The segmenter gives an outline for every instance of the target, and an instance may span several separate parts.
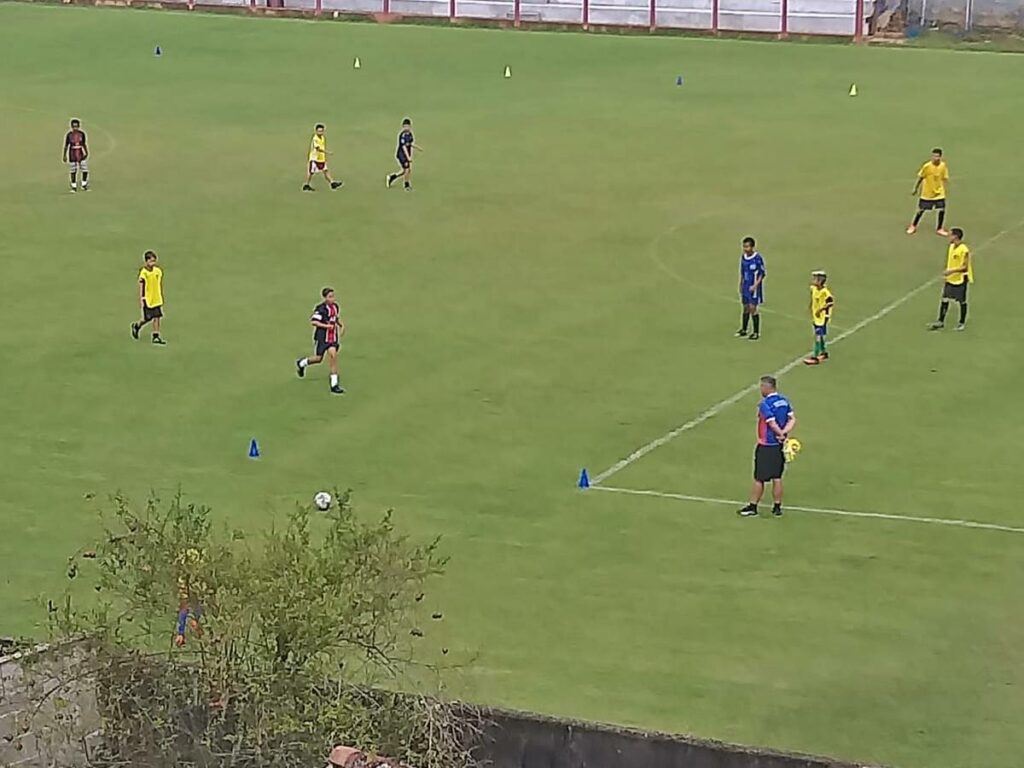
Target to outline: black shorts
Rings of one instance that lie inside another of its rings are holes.
[[[339,349],[339,342],[335,341],[328,341],[314,340],[314,345],[315,351],[314,356],[319,357],[323,357],[328,349],[333,348],[336,350]]]
[[[966,279],[962,283],[958,284],[945,283],[943,289],[942,298],[946,300],[952,300],[961,303],[966,303],[967,299],[967,289],[968,283]]]
[[[784,472],[785,462],[782,446],[764,445],[758,444],[755,450],[754,463],[754,479],[760,482],[765,482],[781,478]]]
[[[399,155],[395,158],[403,170],[409,169],[411,167],[411,163],[409,159],[403,156]]]
[[[946,199],[928,200],[922,198],[919,201],[919,209],[923,211],[934,210],[945,210],[946,206]]]
[[[156,318],[160,318],[163,316],[162,309],[162,305],[154,307],[150,307],[144,304],[143,307],[143,317],[144,321],[148,322]]]

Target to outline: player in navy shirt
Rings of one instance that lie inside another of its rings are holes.
[[[423,148],[415,143],[410,118],[405,118],[402,122],[402,127],[398,137],[396,152],[396,158],[402,170],[400,172],[387,174],[386,184],[389,189],[400,176],[404,179],[404,187],[406,191],[411,190],[411,169],[414,150],[422,152]]]
[[[760,316],[758,310],[759,305],[763,303],[763,283],[766,273],[764,260],[760,253],[755,250],[755,240],[751,237],[745,237],[742,243],[742,251],[739,264],[739,290],[742,307],[742,325],[735,335],[739,337],[746,337],[748,333],[748,323],[753,319],[753,332],[749,337],[752,341],[760,338]]]
[[[783,483],[782,478],[785,465],[784,444],[796,425],[796,418],[789,400],[776,390],[777,384],[775,377],[767,375],[760,378],[760,390],[762,397],[758,407],[757,438],[754,466],[754,480],[750,503],[738,510],[738,514],[745,517],[758,515],[758,504],[763,497],[765,484],[771,480],[773,500],[772,515],[782,516]]]

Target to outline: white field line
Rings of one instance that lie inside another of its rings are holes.
[[[786,505],[784,510],[837,516],[878,519],[940,525],[1014,533],[1024,533],[1024,528],[1014,527],[968,520],[938,518],[870,512]],[[594,490],[640,496],[656,497],[683,501],[741,507],[747,502],[734,500],[648,490],[631,489],[603,486],[592,486]]]
[[[690,420],[642,446],[592,478],[590,482],[592,486],[597,486],[623,469],[660,447],[670,442],[680,435],[699,426],[732,405],[758,390],[759,384],[753,383],[711,406]],[[942,276],[936,275],[892,302],[875,313],[842,332],[829,342],[833,346],[886,316],[940,280]],[[976,253],[993,244],[1012,231],[1024,226],[1024,219],[1021,220],[994,235],[973,250]],[[801,354],[774,372],[773,376],[780,377],[800,365],[806,355]]]

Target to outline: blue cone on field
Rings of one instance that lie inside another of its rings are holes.
[[[588,473],[586,468],[582,468],[580,476],[578,482],[578,488],[585,489],[590,487],[590,483]]]
[[[249,458],[259,458],[260,454],[259,449],[257,442],[255,438],[253,438],[250,443],[249,452],[248,454]]]
[[[682,75],[678,75],[680,76],[677,76],[676,84],[677,86],[681,86],[684,84],[684,80]]]
[[[162,52],[160,47],[159,45],[155,47],[154,55],[160,57],[162,53]]]

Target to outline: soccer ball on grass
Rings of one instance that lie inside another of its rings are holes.
[[[315,494],[313,501],[316,508],[321,511],[327,511],[331,506],[333,500],[331,494],[324,491],[322,491]]]

